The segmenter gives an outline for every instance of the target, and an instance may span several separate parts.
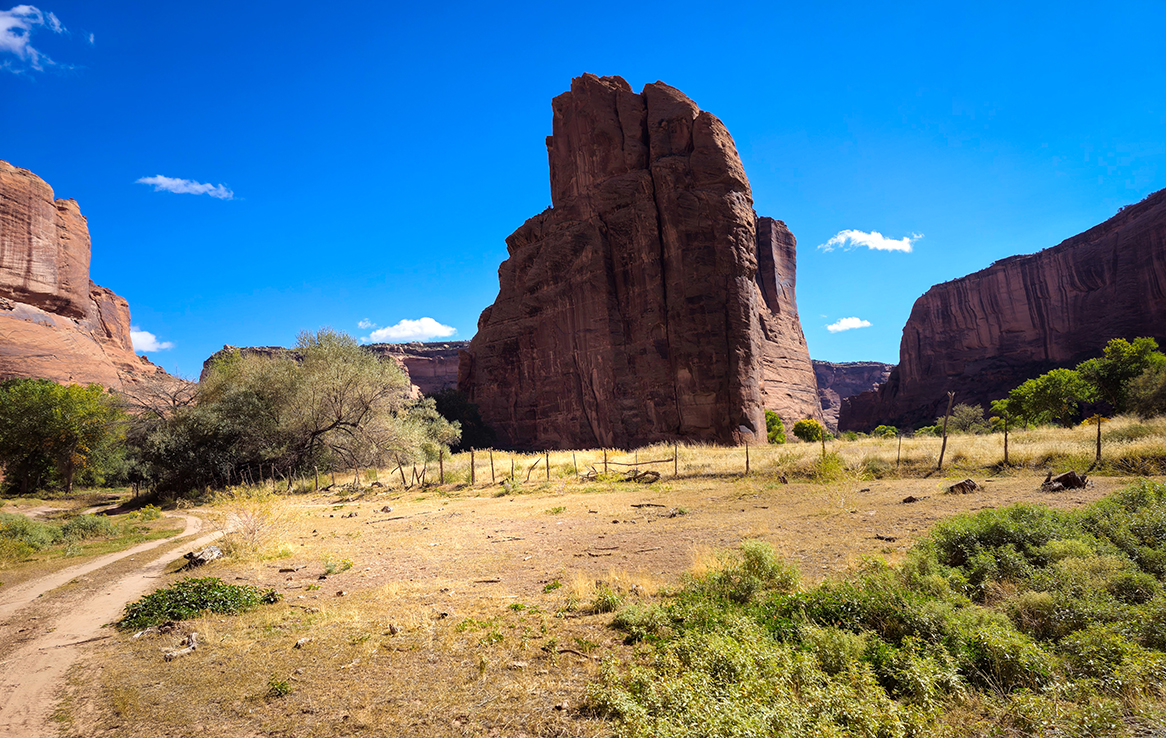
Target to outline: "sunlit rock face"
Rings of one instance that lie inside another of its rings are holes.
[[[1102,224],[1039,253],[1007,258],[971,275],[935,286],[916,301],[902,335],[899,364],[879,390],[844,400],[839,423],[840,429],[866,430],[880,423],[911,427],[931,423],[943,412],[948,390],[956,392],[955,401],[983,405],[1000,398],[1023,381],[1056,367],[1069,366],[1098,354],[1109,339],[1149,336],[1166,345],[1166,193],[1164,189],[1125,209]]]
[[[629,447],[673,439],[730,443],[764,438],[764,409],[774,409],[788,422],[805,417],[821,418],[813,371],[798,318],[794,293],[794,238],[780,221],[756,217],[748,180],[725,125],[675,89],[657,81],[637,95],[622,78],[584,75],[553,101],[553,134],[547,139],[552,207],[529,220],[507,239],[509,257],[500,268],[498,299],[481,314],[477,333],[459,361],[459,387],[475,402],[503,445],[520,448]]]
[[[0,378],[45,378],[60,382],[97,383],[119,391],[146,381],[173,379],[154,364],[134,353],[130,335],[130,313],[126,300],[89,280],[90,240],[86,220],[75,200],[55,199],[52,188],[33,173],[0,160]]]

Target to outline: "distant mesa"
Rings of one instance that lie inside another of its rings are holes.
[[[717,118],[665,83],[649,84],[637,95],[622,78],[587,74],[573,80],[569,91],[553,99],[553,134],[547,139],[552,207],[530,219],[507,239],[509,257],[499,268],[499,297],[480,316],[477,333],[461,358],[459,386],[498,434],[500,444],[517,448],[629,447],[674,440],[732,443],[765,440],[764,409],[775,410],[787,424],[806,417],[822,418],[815,379],[797,312],[795,296],[795,239],[783,222],[755,215],[749,183],[729,132]]]
[[[866,391],[872,391],[887,380],[894,365],[877,362],[847,362],[837,363],[813,360],[813,363],[824,420],[830,433],[837,433],[839,413],[843,400]]]
[[[1100,225],[1039,253],[1007,258],[971,275],[935,286],[916,301],[903,332],[899,363],[878,391],[860,394],[843,403],[839,421],[840,429],[866,430],[881,423],[913,427],[932,423],[943,410],[947,391],[956,391],[956,401],[985,406],[1024,381],[1057,367],[1070,367],[1097,354],[1110,339],[1149,336],[1166,346],[1166,189],[1126,208]]]
[[[89,280],[91,245],[86,219],[73,199],[56,199],[50,186],[33,173],[0,160],[0,378],[44,378],[60,382],[95,383],[124,392],[152,382],[181,382],[134,352],[130,334],[130,312],[126,300]]]

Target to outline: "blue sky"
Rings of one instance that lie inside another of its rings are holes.
[[[1017,4],[857,3],[514,3],[502,4],[65,2],[37,0],[36,10],[0,2],[0,158],[41,175],[60,196],[78,199],[93,236],[92,278],[129,299],[135,326],[174,346],[146,353],[169,371],[196,376],[205,357],[224,345],[289,345],[299,331],[328,326],[359,336],[422,317],[457,331],[451,338],[472,338],[480,311],[495,299],[507,235],[550,204],[544,139],[551,131],[551,100],[582,72],[623,76],[635,88],[662,79],[723,120],[733,135],[751,181],[757,212],[785,220],[798,239],[798,303],[813,358],[896,362],[901,331],[914,301],[933,284],[958,277],[1006,256],[1048,248],[1166,185],[1166,2]],[[911,251],[873,249],[860,243],[903,242],[910,238]]]

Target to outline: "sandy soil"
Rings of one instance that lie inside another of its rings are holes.
[[[49,722],[66,672],[86,644],[113,636],[102,628],[117,617],[126,604],[155,587],[173,556],[160,556],[152,549],[173,547],[174,539],[152,541],[4,589],[0,594],[0,680],[0,734],[31,738],[56,735],[59,730]],[[185,523],[184,538],[201,533],[204,522],[197,517],[178,515]],[[182,544],[184,548],[198,549],[222,534],[214,532]]]
[[[654,486],[554,484],[524,493],[501,496],[494,486],[407,494],[369,491],[362,499],[290,498],[299,512],[280,534],[290,553],[279,560],[215,561],[206,574],[279,590],[285,599],[245,623],[210,617],[190,626],[207,636],[206,646],[187,659],[165,664],[160,656],[176,639],[137,642],[122,635],[91,644],[68,691],[72,736],[155,736],[518,735],[601,735],[610,728],[554,705],[578,703],[604,657],[630,658],[632,650],[610,626],[611,615],[575,613],[566,618],[516,614],[511,606],[524,604],[552,614],[563,605],[575,582],[643,583],[648,589],[674,584],[695,562],[752,538],[768,541],[811,582],[844,572],[869,554],[896,561],[938,521],[955,514],[1027,502],[1074,509],[1127,485],[1131,479],[1098,477],[1093,488],[1055,494],[1039,492],[1040,476],[983,479],[983,489],[968,495],[944,494],[953,480],[932,479],[785,485],[759,476],[670,480]],[[507,638],[502,644],[482,645],[482,630],[464,628],[469,619],[497,619]],[[271,674],[292,675],[294,692],[279,700],[265,700],[261,693]],[[541,617],[552,630],[524,644],[521,630]],[[323,578],[325,560],[351,562],[351,568]],[[539,650],[545,638],[558,638],[558,655]],[[572,650],[581,638],[595,645],[589,657]],[[315,638],[313,646],[300,650],[293,645],[304,636]],[[390,622],[400,625],[400,633],[385,633]],[[529,662],[529,668],[510,668],[514,661]],[[545,588],[558,579],[562,589]]]

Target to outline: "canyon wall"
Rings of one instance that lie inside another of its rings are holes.
[[[552,207],[529,220],[506,240],[509,257],[499,268],[500,295],[481,315],[475,337],[460,358],[459,387],[478,407],[502,445],[520,448],[625,447],[675,439],[729,443],[764,438],[764,409],[774,409],[788,424],[804,417],[821,418],[814,377],[794,301],[794,240],[782,223],[755,216],[749,183],[725,125],[673,88],[657,81],[637,95],[622,78],[584,75],[553,101],[552,135],[547,139]]]
[[[898,366],[876,392],[865,393],[844,401],[839,424],[840,429],[866,430],[880,423],[910,428],[932,423],[943,412],[947,391],[956,391],[955,401],[986,406],[1025,380],[1057,367],[1069,367],[1098,354],[1109,339],[1149,336],[1166,346],[1166,189],[1126,208],[1100,225],[1039,253],[1006,258],[979,272],[934,287],[916,301],[903,332]]]
[[[876,390],[878,386],[887,380],[894,365],[877,362],[847,362],[837,363],[814,360],[813,365],[824,419],[828,429],[833,433],[837,433],[840,408],[843,400],[863,392]]]
[[[52,188],[33,173],[0,160],[0,378],[45,378],[64,383],[94,383],[125,392],[145,383],[175,381],[160,368],[134,353],[130,335],[130,312],[126,300],[89,280],[90,240],[86,220],[74,200],[55,199]]]

